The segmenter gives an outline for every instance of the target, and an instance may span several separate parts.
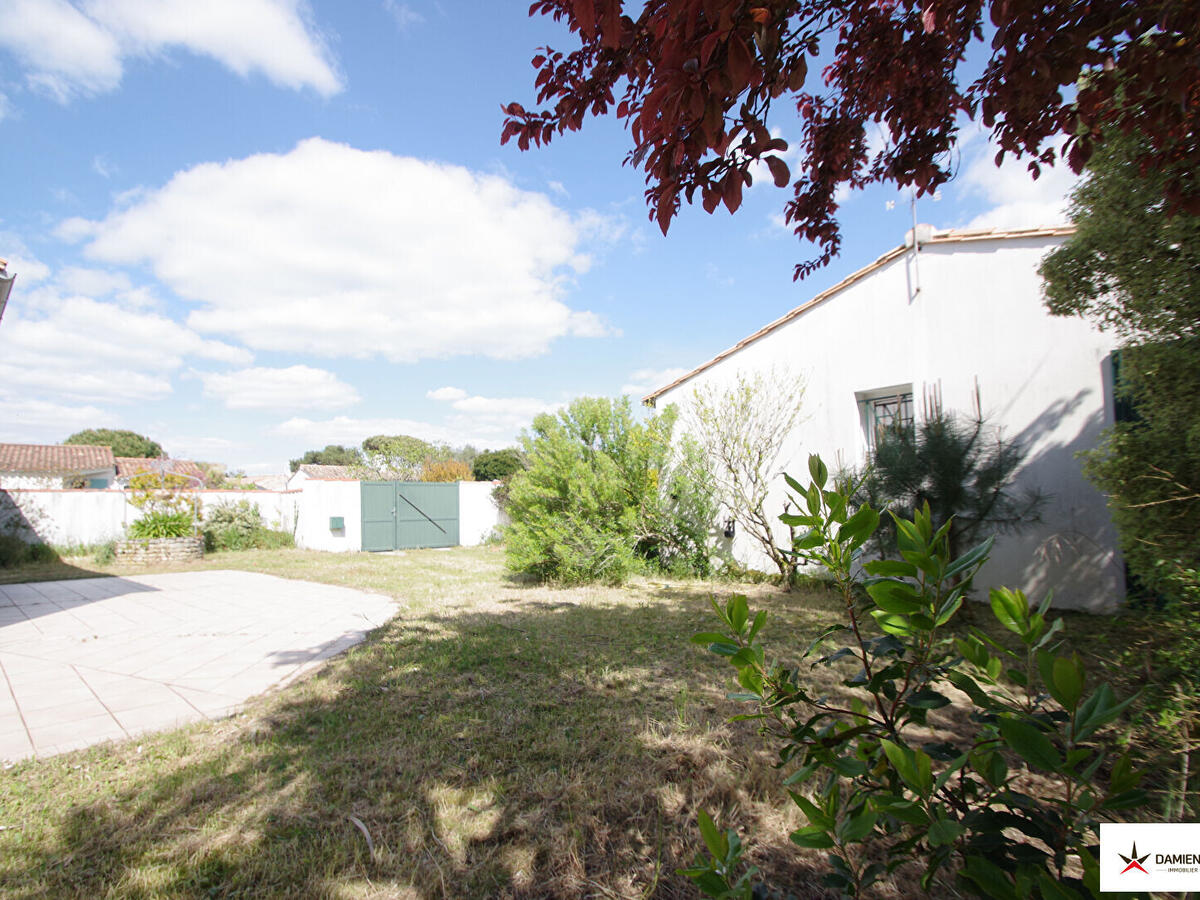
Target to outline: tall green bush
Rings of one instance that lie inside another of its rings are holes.
[[[1053,314],[1083,316],[1123,338],[1118,379],[1118,419],[1099,448],[1085,455],[1085,473],[1106,493],[1129,569],[1143,585],[1170,602],[1192,603],[1200,588],[1192,573],[1200,569],[1200,366],[1200,216],[1164,205],[1162,190],[1172,173],[1165,170],[1144,170],[1135,162],[1146,147],[1140,137],[1107,134],[1088,165],[1088,176],[1072,194],[1070,213],[1077,231],[1045,259],[1040,270],[1046,281],[1047,304]]]
[[[569,583],[592,581],[619,583],[647,565],[671,572],[708,572],[707,531],[716,511],[703,481],[689,476],[676,459],[671,440],[676,416],[672,408],[635,423],[628,399],[580,398],[556,415],[540,414],[522,440],[528,468],[514,475],[508,492],[507,511],[512,523],[506,528],[506,550],[509,569],[541,579]],[[684,446],[680,453],[695,453]]]
[[[909,518],[894,514],[898,556],[865,563],[866,578],[858,574],[863,549],[879,525],[879,514],[869,504],[852,511],[849,492],[830,487],[825,465],[812,456],[807,488],[789,478],[800,514],[785,516],[786,523],[805,530],[797,549],[803,561],[829,570],[844,601],[845,618],[802,643],[799,658],[810,665],[845,666],[840,696],[811,694],[802,665],[769,661],[761,641],[768,613],[753,614],[743,596],[715,606],[722,628],[693,638],[733,664],[742,692],[731,696],[755,705],[750,715],[776,743],[790,796],[809,823],[789,836],[800,847],[829,851],[826,885],[855,896],[901,865],[919,863],[923,890],[1014,900],[1075,898],[1099,893],[1097,860],[1092,853],[1101,819],[1141,806],[1146,798],[1129,755],[1118,755],[1103,731],[1132,701],[1118,700],[1107,683],[1090,683],[1080,657],[1055,650],[1063,620],[1048,620],[1049,598],[1034,608],[1020,591],[992,590],[991,611],[1016,644],[1014,649],[976,631],[952,640],[943,631],[959,610],[972,575],[986,561],[991,539],[956,557],[950,550],[951,522],[936,527],[928,505]],[[758,897],[736,833],[720,831],[706,813],[699,821],[708,853],[683,872],[711,897]],[[951,707],[951,690],[969,701],[969,722],[936,724],[930,713]],[[824,649],[835,636],[847,646]]]

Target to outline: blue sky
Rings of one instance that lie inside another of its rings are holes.
[[[647,219],[641,174],[622,165],[629,138],[615,119],[598,120],[542,149],[524,153],[499,143],[503,103],[533,101],[531,57],[538,46],[571,47],[570,37],[552,20],[526,18],[527,3],[250,0],[0,0],[0,253],[18,279],[0,327],[0,442],[57,442],[85,426],[129,428],[159,440],[171,456],[220,461],[252,473],[280,471],[303,450],[389,432],[492,448],[511,444],[533,415],[579,396],[648,392],[715,354],[902,241],[911,217],[907,196],[882,187],[844,197],[841,259],[800,284],[791,281],[792,265],[813,253],[779,224],[786,193],[761,180],[736,216],[685,208],[665,239]],[[939,227],[1023,226],[1057,222],[1073,178],[1060,169],[1032,183],[1019,162],[997,170],[985,136],[964,128],[958,179],[918,207],[918,217]],[[785,138],[796,137],[796,122],[784,108],[772,127]]]

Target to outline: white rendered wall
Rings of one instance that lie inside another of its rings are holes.
[[[302,483],[299,523],[296,532],[297,547],[336,552],[358,551],[362,548],[361,525],[361,484],[357,481],[326,481],[305,478]],[[331,517],[342,517],[345,527],[339,531],[330,528]]]
[[[927,244],[920,250],[918,287],[911,253],[903,255],[657,399],[659,409],[674,402],[683,410],[698,384],[732,385],[738,374],[782,367],[802,376],[806,382],[805,419],[782,455],[781,469],[807,484],[807,455],[819,452],[830,467],[861,465],[868,447],[856,393],[911,383],[918,419],[925,393],[939,390],[944,410],[970,415],[977,380],[985,419],[1026,449],[1015,487],[1036,487],[1050,495],[1040,524],[1016,536],[1002,536],[976,584],[983,589],[1001,584],[1023,588],[1036,599],[1053,589],[1056,606],[1094,610],[1112,609],[1124,595],[1123,567],[1103,496],[1084,479],[1075,453],[1095,446],[1101,430],[1111,423],[1110,357],[1117,341],[1078,317],[1050,317],[1043,304],[1038,262],[1060,239],[1035,237]],[[735,555],[744,563],[768,570],[770,561],[740,532],[732,544]],[[787,488],[779,476],[767,511],[773,516],[783,511]],[[787,529],[779,525],[778,544],[787,544]]]
[[[20,509],[24,526],[20,535],[23,539],[61,545],[81,545],[103,543],[124,537],[126,524],[140,516],[140,511],[127,503],[125,492],[102,489],[66,489],[46,490],[4,489],[11,503]],[[0,528],[4,527],[9,506],[0,495]]]
[[[110,489],[5,489],[12,502],[19,507],[26,525],[24,537],[58,545],[88,545],[124,538],[128,524],[140,517],[143,512],[128,502],[129,492]],[[206,491],[195,492],[203,513],[220,502],[249,502],[259,509],[268,527],[291,532],[299,514],[300,492],[241,491]],[[3,513],[0,503],[0,518]]]
[[[459,545],[464,546],[473,546],[484,543],[496,531],[499,524],[500,512],[492,495],[496,482],[459,482]]]

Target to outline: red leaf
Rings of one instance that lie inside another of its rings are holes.
[[[594,0],[574,0],[574,16],[582,35],[586,38],[592,38],[596,31]]]
[[[722,187],[722,199],[728,211],[732,214],[739,208],[742,198],[742,180],[741,173],[737,171],[732,171],[727,174]]]
[[[750,83],[754,65],[754,59],[741,36],[733,35],[728,42],[728,65],[734,95],[740,94]]]
[[[778,157],[774,156],[769,156],[764,159],[773,177],[775,185],[781,188],[787,186],[790,180],[790,172],[786,163]]]
[[[531,61],[532,67],[540,69],[544,65],[546,61],[546,57],[543,55],[538,55],[533,57]]]
[[[750,14],[753,20],[758,24],[763,25],[767,24],[770,18],[770,14],[767,9],[760,7],[750,9]]]
[[[926,34],[931,34],[936,28],[936,14],[933,6],[931,3],[922,13],[922,24]]]

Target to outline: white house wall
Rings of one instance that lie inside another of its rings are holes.
[[[1103,496],[1085,481],[1075,453],[1095,446],[1101,430],[1111,423],[1111,353],[1117,342],[1079,318],[1048,316],[1036,267],[1058,238],[1033,237],[925,244],[915,265],[912,252],[896,258],[775,330],[657,398],[658,408],[674,402],[683,409],[697,385],[732,385],[739,373],[785,368],[802,376],[806,384],[805,419],[784,451],[781,468],[806,484],[808,453],[819,452],[831,468],[861,465],[867,452],[866,433],[857,394],[897,385],[912,384],[915,416],[920,419],[923,396],[938,392],[945,410],[971,415],[977,382],[986,420],[1026,449],[1016,488],[1035,487],[1050,495],[1041,524],[1018,536],[1002,536],[976,584],[983,588],[1003,584],[1020,587],[1038,598],[1053,589],[1057,606],[1095,610],[1112,608],[1124,594],[1123,568]],[[766,556],[740,532],[732,546],[742,562],[769,569]],[[787,494],[780,477],[771,495],[769,513],[781,513]],[[780,524],[777,538],[786,546],[787,532]]]

